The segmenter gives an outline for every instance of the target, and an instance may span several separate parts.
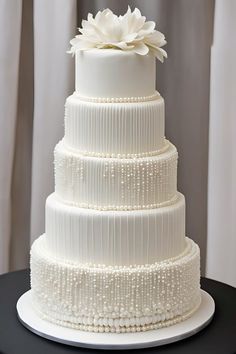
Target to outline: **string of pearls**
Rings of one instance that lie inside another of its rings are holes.
[[[165,139],[164,142],[163,147],[157,150],[139,153],[129,153],[125,154],[113,153],[106,153],[91,151],[89,151],[74,149],[72,147],[68,147],[68,150],[77,154],[79,154],[83,156],[93,157],[104,158],[108,158],[127,159],[134,159],[148,157],[156,156],[161,154],[168,150],[170,143],[169,141]]]
[[[99,205],[88,203],[81,203],[73,201],[63,199],[60,195],[57,194],[57,198],[63,203],[71,206],[75,206],[79,208],[92,209],[98,210],[101,211],[124,211],[139,210],[143,210],[154,209],[172,205],[175,204],[178,199],[178,194],[176,193],[171,199],[163,202],[150,204],[132,205],[119,205],[121,206],[113,205]]]
[[[159,98],[160,96],[159,92],[155,91],[156,92],[152,95],[147,96],[127,97],[92,97],[80,95],[77,91],[75,94],[79,100],[83,101],[97,103],[130,103],[145,102],[155,100]]]
[[[35,304],[33,306],[38,315],[43,319],[61,326],[89,332],[104,333],[132,333],[158,329],[171,326],[184,321],[191,317],[198,309],[201,303],[201,297],[199,296],[194,308],[182,315],[179,315],[174,318],[169,319],[168,317],[163,321],[163,316],[159,315],[147,317],[147,316],[137,319],[133,318],[124,320],[118,320],[109,319],[95,320],[94,322],[92,318],[80,318],[80,320],[83,324],[69,322],[62,319],[52,318],[50,314],[46,314],[41,311]]]

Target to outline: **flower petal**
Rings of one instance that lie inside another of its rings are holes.
[[[126,42],[131,42],[135,40],[137,36],[137,33],[133,33],[129,34],[125,36],[124,36],[123,40]]]
[[[133,12],[132,12],[129,6],[126,12],[123,16],[116,16],[110,9],[106,9],[97,13],[95,17],[90,13],[88,14],[87,19],[82,21],[82,25],[79,29],[80,34],[70,41],[71,47],[70,52],[74,53],[78,50],[85,50],[93,48],[115,48],[126,51],[129,50],[140,55],[147,55],[150,50],[159,60],[163,61],[167,54],[161,47],[166,44],[165,35],[155,29],[155,22],[151,21],[146,22],[146,17],[141,15],[140,9],[135,8]]]
[[[136,43],[133,50],[136,53],[142,55],[147,55],[149,51],[148,45],[147,47],[144,43],[140,42],[138,43]]]
[[[157,59],[159,59],[162,63],[164,60],[164,58],[167,58],[167,54],[166,51],[161,48],[155,47],[148,47],[150,48],[150,52],[152,52],[155,57],[156,55]]]
[[[161,46],[165,45],[168,42],[166,42],[164,34],[158,31],[154,31],[154,32],[150,34],[145,37],[145,42],[147,42],[155,44],[160,47]]]

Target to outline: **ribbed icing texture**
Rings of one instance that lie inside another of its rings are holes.
[[[173,205],[161,208],[144,211],[136,211],[110,212],[82,209],[75,207],[69,207],[60,202],[53,193],[49,196],[46,203],[46,240],[49,251],[55,255],[59,259],[78,264],[90,263],[92,264],[121,265],[150,264],[177,256],[182,253],[185,247],[185,205],[184,196],[179,193],[177,202]]]
[[[121,210],[144,209],[157,207],[172,203],[176,199],[177,187],[177,152],[175,147],[169,143],[169,148],[162,154],[148,158],[129,159],[107,158],[97,158],[80,155],[74,150],[69,149],[62,140],[55,148],[55,189],[56,193],[64,202],[86,208],[91,208],[103,210]]]
[[[164,146],[164,101],[161,97],[157,100],[141,103],[98,103],[82,102],[75,93],[67,99],[65,109],[65,141],[67,145],[72,147],[83,153],[93,155],[96,153],[110,156],[120,154],[128,155],[129,154],[154,154]]]
[[[31,252],[31,263],[33,298],[33,303],[37,311],[48,320],[69,327],[91,331],[114,332],[143,331],[173,324],[183,320],[188,317],[196,310],[200,303],[199,282],[199,247],[192,241],[186,238],[186,248],[178,257],[154,264],[131,267],[106,267],[99,265],[82,264],[77,265],[57,259],[53,253],[48,252],[45,242],[45,237],[41,236],[33,245]]]

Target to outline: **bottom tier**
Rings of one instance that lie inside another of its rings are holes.
[[[183,253],[177,257],[153,264],[133,266],[104,266],[100,265],[67,263],[55,258],[48,250],[46,244],[46,236],[42,235],[34,243],[31,250],[31,283],[34,309],[44,318],[60,325],[88,331],[103,332],[133,332],[159,328],[175,324],[191,316],[200,304],[200,262],[199,247],[191,240],[186,237],[186,247]]]

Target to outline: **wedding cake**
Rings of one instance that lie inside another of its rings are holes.
[[[65,111],[65,135],[55,148],[55,192],[48,197],[46,203],[46,232],[33,243],[31,251],[31,282],[33,307],[41,317],[56,324],[80,330],[100,332],[129,332],[144,331],[172,325],[189,318],[199,307],[201,300],[199,280],[200,276],[199,247],[190,239],[185,236],[185,198],[177,189],[177,151],[174,145],[164,138],[164,100],[156,90],[156,57],[162,62],[167,53],[161,48],[166,42],[164,35],[155,29],[155,23],[144,18],[136,8],[132,13],[130,7],[124,16],[116,16],[108,9],[98,13],[94,18],[90,13],[87,20],[82,22],[81,34],[75,37],[71,42],[76,64],[75,93],[66,100]]]

